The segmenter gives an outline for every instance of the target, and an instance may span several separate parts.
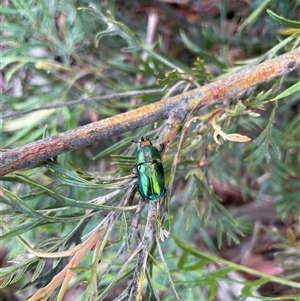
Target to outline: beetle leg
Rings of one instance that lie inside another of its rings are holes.
[[[136,176],[137,176],[137,166],[134,166],[132,173]]]
[[[161,149],[159,151],[161,154],[163,152],[165,148],[164,143],[161,143],[160,145]]]

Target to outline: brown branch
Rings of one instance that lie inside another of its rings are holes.
[[[184,116],[201,105],[209,105],[217,103],[226,98],[233,98],[251,87],[269,80],[275,77],[284,75],[300,67],[300,47],[290,52],[251,68],[247,68],[242,71],[202,87],[174,97],[167,98],[152,104],[137,109],[78,128],[44,139],[4,152],[0,153],[0,176],[24,168],[32,167],[46,160],[66,152],[98,142],[115,135],[123,133],[152,123],[163,119],[167,119],[171,116],[178,116],[182,121]]]

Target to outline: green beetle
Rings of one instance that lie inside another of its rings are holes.
[[[136,154],[136,166],[138,181],[138,189],[141,195],[146,199],[151,200],[155,200],[163,196],[166,190],[165,187],[165,179],[163,166],[161,162],[161,152],[157,148],[153,146],[148,136],[144,136],[146,137],[141,137],[140,146]]]

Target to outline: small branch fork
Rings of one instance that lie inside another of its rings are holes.
[[[262,63],[256,67],[249,68],[212,83],[185,93],[172,97],[164,99],[155,103],[109,118],[74,129],[45,139],[39,140],[11,150],[0,152],[0,177],[14,171],[35,166],[51,158],[66,152],[96,143],[115,135],[123,133],[155,122],[163,119],[176,118],[182,122],[186,116],[192,112],[196,112],[202,106],[215,104],[225,99],[234,98],[248,89],[259,84],[267,81],[275,77],[282,76],[300,67],[300,47],[288,53]]]

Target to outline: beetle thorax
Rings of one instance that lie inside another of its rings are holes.
[[[157,161],[155,162],[160,162],[161,160],[161,156],[157,148],[151,145],[145,145],[147,146],[140,147],[137,152],[136,156],[136,160],[137,164],[152,162]]]

